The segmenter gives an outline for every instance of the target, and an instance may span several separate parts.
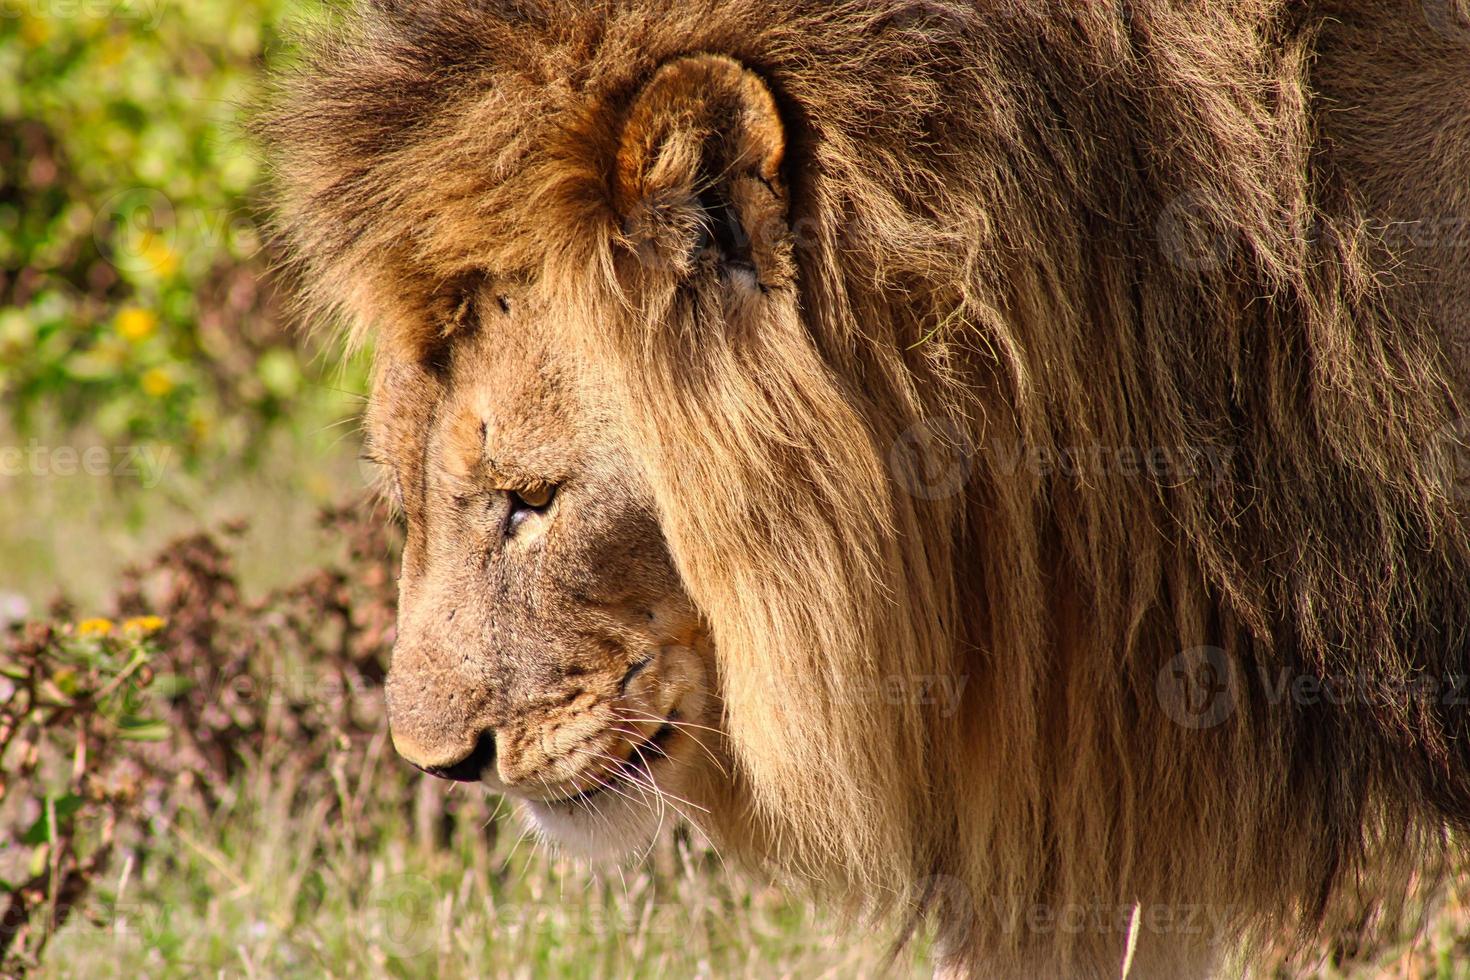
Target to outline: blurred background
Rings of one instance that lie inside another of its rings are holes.
[[[374,509],[356,433],[369,355],[346,358],[330,336],[308,337],[295,319],[267,226],[263,163],[245,130],[266,69],[291,62],[296,33],[333,15],[310,0],[0,0],[0,774],[0,973],[51,976],[858,976],[923,971],[921,951],[889,964],[887,938],[867,936],[725,866],[717,852],[674,824],[644,859],[596,874],[548,853],[495,800],[410,774],[388,747],[378,691],[392,639],[396,541],[390,523]]]
[[[256,98],[264,65],[291,57],[287,25],[322,16],[320,4],[247,0],[218,4],[187,4],[158,0],[2,0],[0,24],[0,437],[11,452],[0,454],[0,548],[6,556],[0,611],[44,601],[61,582],[79,600],[100,600],[121,564],[181,529],[249,504],[271,536],[251,538],[244,559],[252,584],[301,562],[310,507],[363,484],[355,463],[354,416],[363,393],[364,359],[346,362],[329,342],[310,344],[291,319],[288,296],[270,272],[277,258],[264,228],[261,160],[246,139],[244,107]]]

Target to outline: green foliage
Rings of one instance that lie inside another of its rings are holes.
[[[190,457],[249,444],[265,425],[281,418],[340,413],[344,406],[319,379],[322,363],[302,354],[279,313],[281,301],[267,273],[271,263],[260,194],[261,162],[243,132],[244,108],[257,98],[263,64],[289,54],[283,24],[302,4],[285,0],[235,0],[229,3],[177,3],[170,0],[0,0],[0,393],[15,425],[25,429],[41,421],[92,428],[108,439],[166,439]]]

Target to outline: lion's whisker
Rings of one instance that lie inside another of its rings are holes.
[[[726,779],[731,778],[731,774],[722,761],[706,743],[695,733],[689,732],[691,738],[708,757]],[[717,728],[678,720],[665,719],[661,722],[677,730],[696,729],[713,733],[723,738],[726,734]],[[647,717],[627,715],[626,719],[636,722],[659,723],[659,719],[651,716]],[[615,728],[616,731],[625,732],[620,728]]]
[[[636,859],[636,863],[642,863],[650,856],[662,831],[665,815],[665,803],[655,787],[647,787],[654,790],[653,799],[658,805],[658,823],[647,847]],[[647,807],[650,812],[654,812],[653,803],[648,801],[647,794],[642,792],[643,787],[640,781],[630,779],[624,781],[625,785],[630,784],[640,789],[640,798],[636,799],[616,784],[608,784],[603,788],[631,802]]]
[[[672,727],[684,729],[696,729],[710,732],[719,735],[723,736],[727,733],[715,727],[673,718],[661,718],[651,715],[645,716],[624,713],[624,719],[657,724],[666,724]]]
[[[705,753],[716,767],[727,780],[732,777],[723,763],[707,745],[696,735],[691,733],[690,737]],[[641,734],[629,729],[613,726],[610,730],[630,737],[630,741],[636,744],[639,739],[644,738]],[[675,723],[668,723],[673,728]]]
[[[638,786],[645,786],[676,811],[688,823],[697,826],[699,822],[695,820],[677,804],[682,803],[708,814],[708,810],[663,789],[653,782],[651,775],[633,774],[629,781]],[[728,875],[728,866],[720,849],[711,842],[710,847],[720,862],[723,871]]]
[[[656,784],[652,779],[649,761],[642,754],[641,747],[635,747],[634,751],[642,761],[644,767],[642,772],[634,771],[622,774],[625,781],[634,785],[646,784],[647,788],[665,798],[677,801],[707,814],[709,810],[699,805],[669,792]]]

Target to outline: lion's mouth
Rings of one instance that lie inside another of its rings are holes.
[[[678,713],[674,712],[653,735],[633,748],[629,756],[620,763],[601,774],[596,785],[561,799],[546,801],[544,806],[579,806],[610,792],[616,792],[626,785],[646,789],[651,787],[651,767],[657,761],[667,757],[667,746],[677,734]]]

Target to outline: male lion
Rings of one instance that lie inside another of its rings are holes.
[[[547,836],[584,852],[622,851],[649,839],[667,801],[728,848],[838,900],[937,928],[944,969],[981,975],[1194,976],[1220,969],[1223,955],[1394,913],[1411,877],[1439,872],[1470,812],[1470,538],[1457,400],[1470,378],[1459,344],[1470,337],[1470,21],[1454,0],[1134,0],[1130,2],[834,0],[361,0],[288,78],[263,130],[280,165],[282,225],[313,306],[346,316],[378,351],[368,431],[406,521],[399,634],[387,690],[395,745],[416,766],[514,797]]]

